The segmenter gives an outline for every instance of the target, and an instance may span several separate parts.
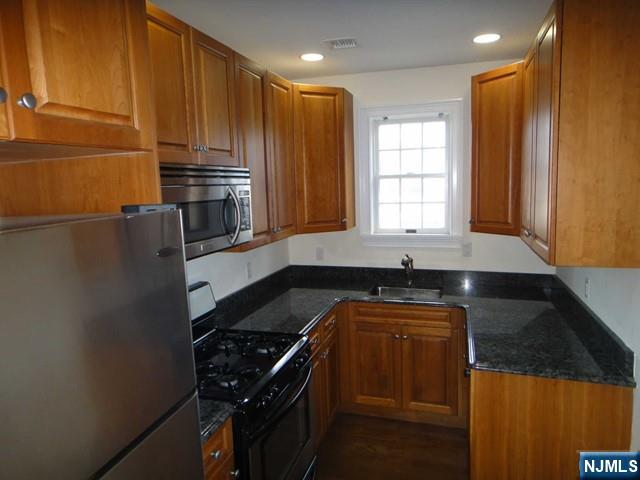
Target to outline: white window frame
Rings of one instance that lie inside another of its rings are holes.
[[[462,186],[463,158],[463,130],[462,116],[463,108],[461,98],[419,105],[393,107],[377,107],[361,109],[359,117],[359,191],[360,233],[364,244],[372,246],[391,246],[404,247],[419,246],[439,248],[461,248],[463,231],[463,212],[464,194]],[[375,129],[381,122],[392,120],[412,120],[423,121],[434,118],[446,118],[448,135],[447,142],[447,162],[448,184],[446,201],[448,208],[445,228],[437,232],[429,232],[405,233],[401,231],[388,232],[376,232],[378,199],[377,172],[377,150]]]

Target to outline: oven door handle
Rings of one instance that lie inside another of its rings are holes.
[[[238,197],[233,188],[230,187],[228,191],[229,195],[232,199],[234,203],[235,212],[236,218],[236,228],[234,232],[231,237],[230,242],[232,246],[235,245],[236,242],[240,233],[241,227],[241,211],[240,202]]]
[[[250,435],[250,439],[253,440],[261,436],[264,432],[268,430],[278,423],[282,418],[288,414],[305,392],[310,382],[313,370],[311,363],[308,363],[308,372],[302,386],[298,390],[294,396],[281,411],[281,413],[274,418],[270,420],[258,430]]]

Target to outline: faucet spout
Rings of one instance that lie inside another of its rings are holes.
[[[407,280],[407,284],[409,288],[413,285],[413,274],[414,270],[413,263],[413,258],[406,254],[401,258],[401,264],[405,270],[405,275]]]

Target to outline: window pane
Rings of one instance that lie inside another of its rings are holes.
[[[424,150],[424,160],[423,169],[424,173],[432,174],[445,173],[445,148],[437,148],[433,149],[429,148]]]
[[[378,223],[380,229],[398,229],[400,226],[399,218],[400,220],[400,208],[399,204],[384,204],[379,206],[379,216]]]
[[[395,178],[390,179],[380,179],[379,184],[379,203],[396,203],[400,201],[399,179]]]
[[[441,203],[436,203],[434,204],[423,204],[423,228],[445,228],[445,205]]]
[[[379,126],[378,134],[378,149],[398,149],[400,146],[400,124],[383,124]]]
[[[423,147],[444,147],[446,144],[446,123],[443,121],[432,121],[423,123]]]
[[[423,181],[423,202],[444,202],[446,198],[446,182],[445,178],[425,178]]]
[[[379,175],[396,175],[400,173],[400,151],[396,150],[392,150],[390,151],[383,151],[379,152]]]
[[[421,228],[421,210],[422,204],[401,204],[401,228],[406,229],[417,229]]]
[[[402,150],[401,154],[402,158],[402,167],[401,174],[422,174],[422,150]]]
[[[421,134],[421,123],[406,123],[401,125],[401,148],[405,149],[410,148],[420,148],[422,143]]]
[[[421,202],[421,178],[402,178],[401,195],[401,200],[404,204],[404,202]]]

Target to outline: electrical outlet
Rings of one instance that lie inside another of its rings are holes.
[[[253,275],[252,270],[252,266],[251,262],[247,262],[246,265],[246,276],[247,280],[249,280],[251,279]]]
[[[316,258],[317,261],[321,261],[324,260],[325,256],[325,251],[324,247],[320,246],[317,246],[315,250],[315,254]]]
[[[584,295],[587,300],[590,296],[590,281],[589,277],[586,277],[584,283]]]

